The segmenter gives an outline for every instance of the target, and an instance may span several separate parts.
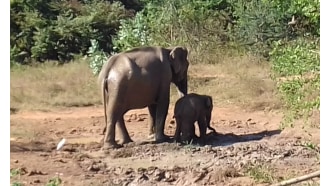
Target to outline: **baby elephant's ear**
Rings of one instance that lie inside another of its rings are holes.
[[[206,96],[206,104],[207,108],[213,107],[212,106],[212,97],[208,96]]]

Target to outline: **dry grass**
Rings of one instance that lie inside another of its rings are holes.
[[[257,165],[252,165],[248,167],[246,167],[246,174],[252,178],[258,183],[274,183],[280,181],[277,177],[276,177],[274,169],[270,166],[265,164],[255,164]]]
[[[229,57],[223,57],[219,63],[214,65],[206,64],[191,65],[189,71],[189,92],[193,92],[201,94],[207,94],[212,96],[214,100],[214,104],[221,107],[233,105],[242,107],[243,109],[250,110],[261,110],[278,109],[281,107],[281,103],[276,95],[275,83],[270,78],[270,65],[266,62],[252,56],[244,55],[245,56]]]
[[[257,58],[247,55],[235,57],[223,57],[219,63],[214,65],[206,64],[199,64],[191,65],[189,71],[189,92],[195,92],[201,94],[207,94],[212,96],[214,100],[214,104],[221,107],[233,105],[242,107],[247,110],[253,110],[276,109],[280,107],[280,103],[275,94],[275,87],[269,76],[270,72],[270,68],[267,62],[261,61]],[[96,105],[101,104],[101,99],[99,91],[96,84],[96,78],[92,73],[86,61],[65,64],[61,66],[56,66],[49,63],[44,64],[37,67],[25,67],[15,68],[11,70],[11,109],[30,109],[47,110],[52,107],[63,107]],[[171,101],[172,105],[177,99],[178,95],[173,84],[171,90]]]
[[[100,95],[96,85],[96,78],[92,73],[86,62],[74,62],[60,66],[56,66],[50,63],[46,63],[36,67],[20,67],[11,70],[11,77],[10,94],[11,108],[26,109],[47,109],[56,106],[84,106],[96,104],[100,104],[101,102]]]

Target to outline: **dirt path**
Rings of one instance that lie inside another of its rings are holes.
[[[319,129],[312,129],[307,133],[300,129],[287,129],[283,131],[278,129],[281,117],[278,113],[252,112],[245,112],[238,108],[214,108],[211,125],[217,130],[219,134],[208,134],[209,144],[205,146],[189,145],[185,146],[173,143],[154,144],[147,141],[148,129],[148,117],[146,109],[131,111],[125,115],[126,125],[131,137],[135,142],[117,150],[103,151],[100,148],[101,133],[104,125],[103,111],[101,107],[86,107],[55,110],[48,112],[20,112],[11,115],[11,161],[12,183],[17,182],[27,185],[44,185],[52,179],[59,177],[62,181],[62,185],[201,185],[263,185],[314,171],[319,169],[318,151],[319,137]],[[174,135],[175,123],[171,120],[173,107],[170,107],[164,132],[169,135]],[[61,151],[56,151],[56,145],[62,138],[66,138],[67,142]]]

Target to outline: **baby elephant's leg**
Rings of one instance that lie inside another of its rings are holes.
[[[180,118],[175,118],[176,122],[176,129],[174,137],[174,139],[176,142],[180,142],[181,138],[180,135],[181,137],[181,132],[182,120],[181,122]]]
[[[202,144],[205,144],[206,140],[206,136],[207,126],[206,120],[204,118],[199,120],[198,119],[198,123],[200,134],[200,140]]]
[[[185,123],[184,121],[181,127],[182,135],[182,141],[185,141],[190,143],[194,138],[196,138],[194,122],[189,121],[185,121]]]

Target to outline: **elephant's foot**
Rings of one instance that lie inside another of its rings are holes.
[[[180,143],[181,141],[181,136],[179,135],[175,135],[174,138],[174,142],[176,143]]]
[[[127,144],[133,142],[133,140],[129,137],[127,138],[126,138],[120,141],[119,144]]]
[[[155,141],[158,143],[168,142],[172,139],[170,137],[164,134],[160,135],[156,135],[155,137]]]
[[[102,150],[103,148],[103,150],[114,149],[124,147],[122,145],[118,144],[115,142],[104,142]]]
[[[174,143],[181,143],[181,140],[179,139],[174,139]]]
[[[197,145],[203,146],[207,145],[207,141],[205,135],[204,137],[200,137],[196,139],[196,142],[199,144]]]
[[[146,138],[149,140],[155,139],[155,135],[156,134],[153,133],[149,134],[150,135]]]

